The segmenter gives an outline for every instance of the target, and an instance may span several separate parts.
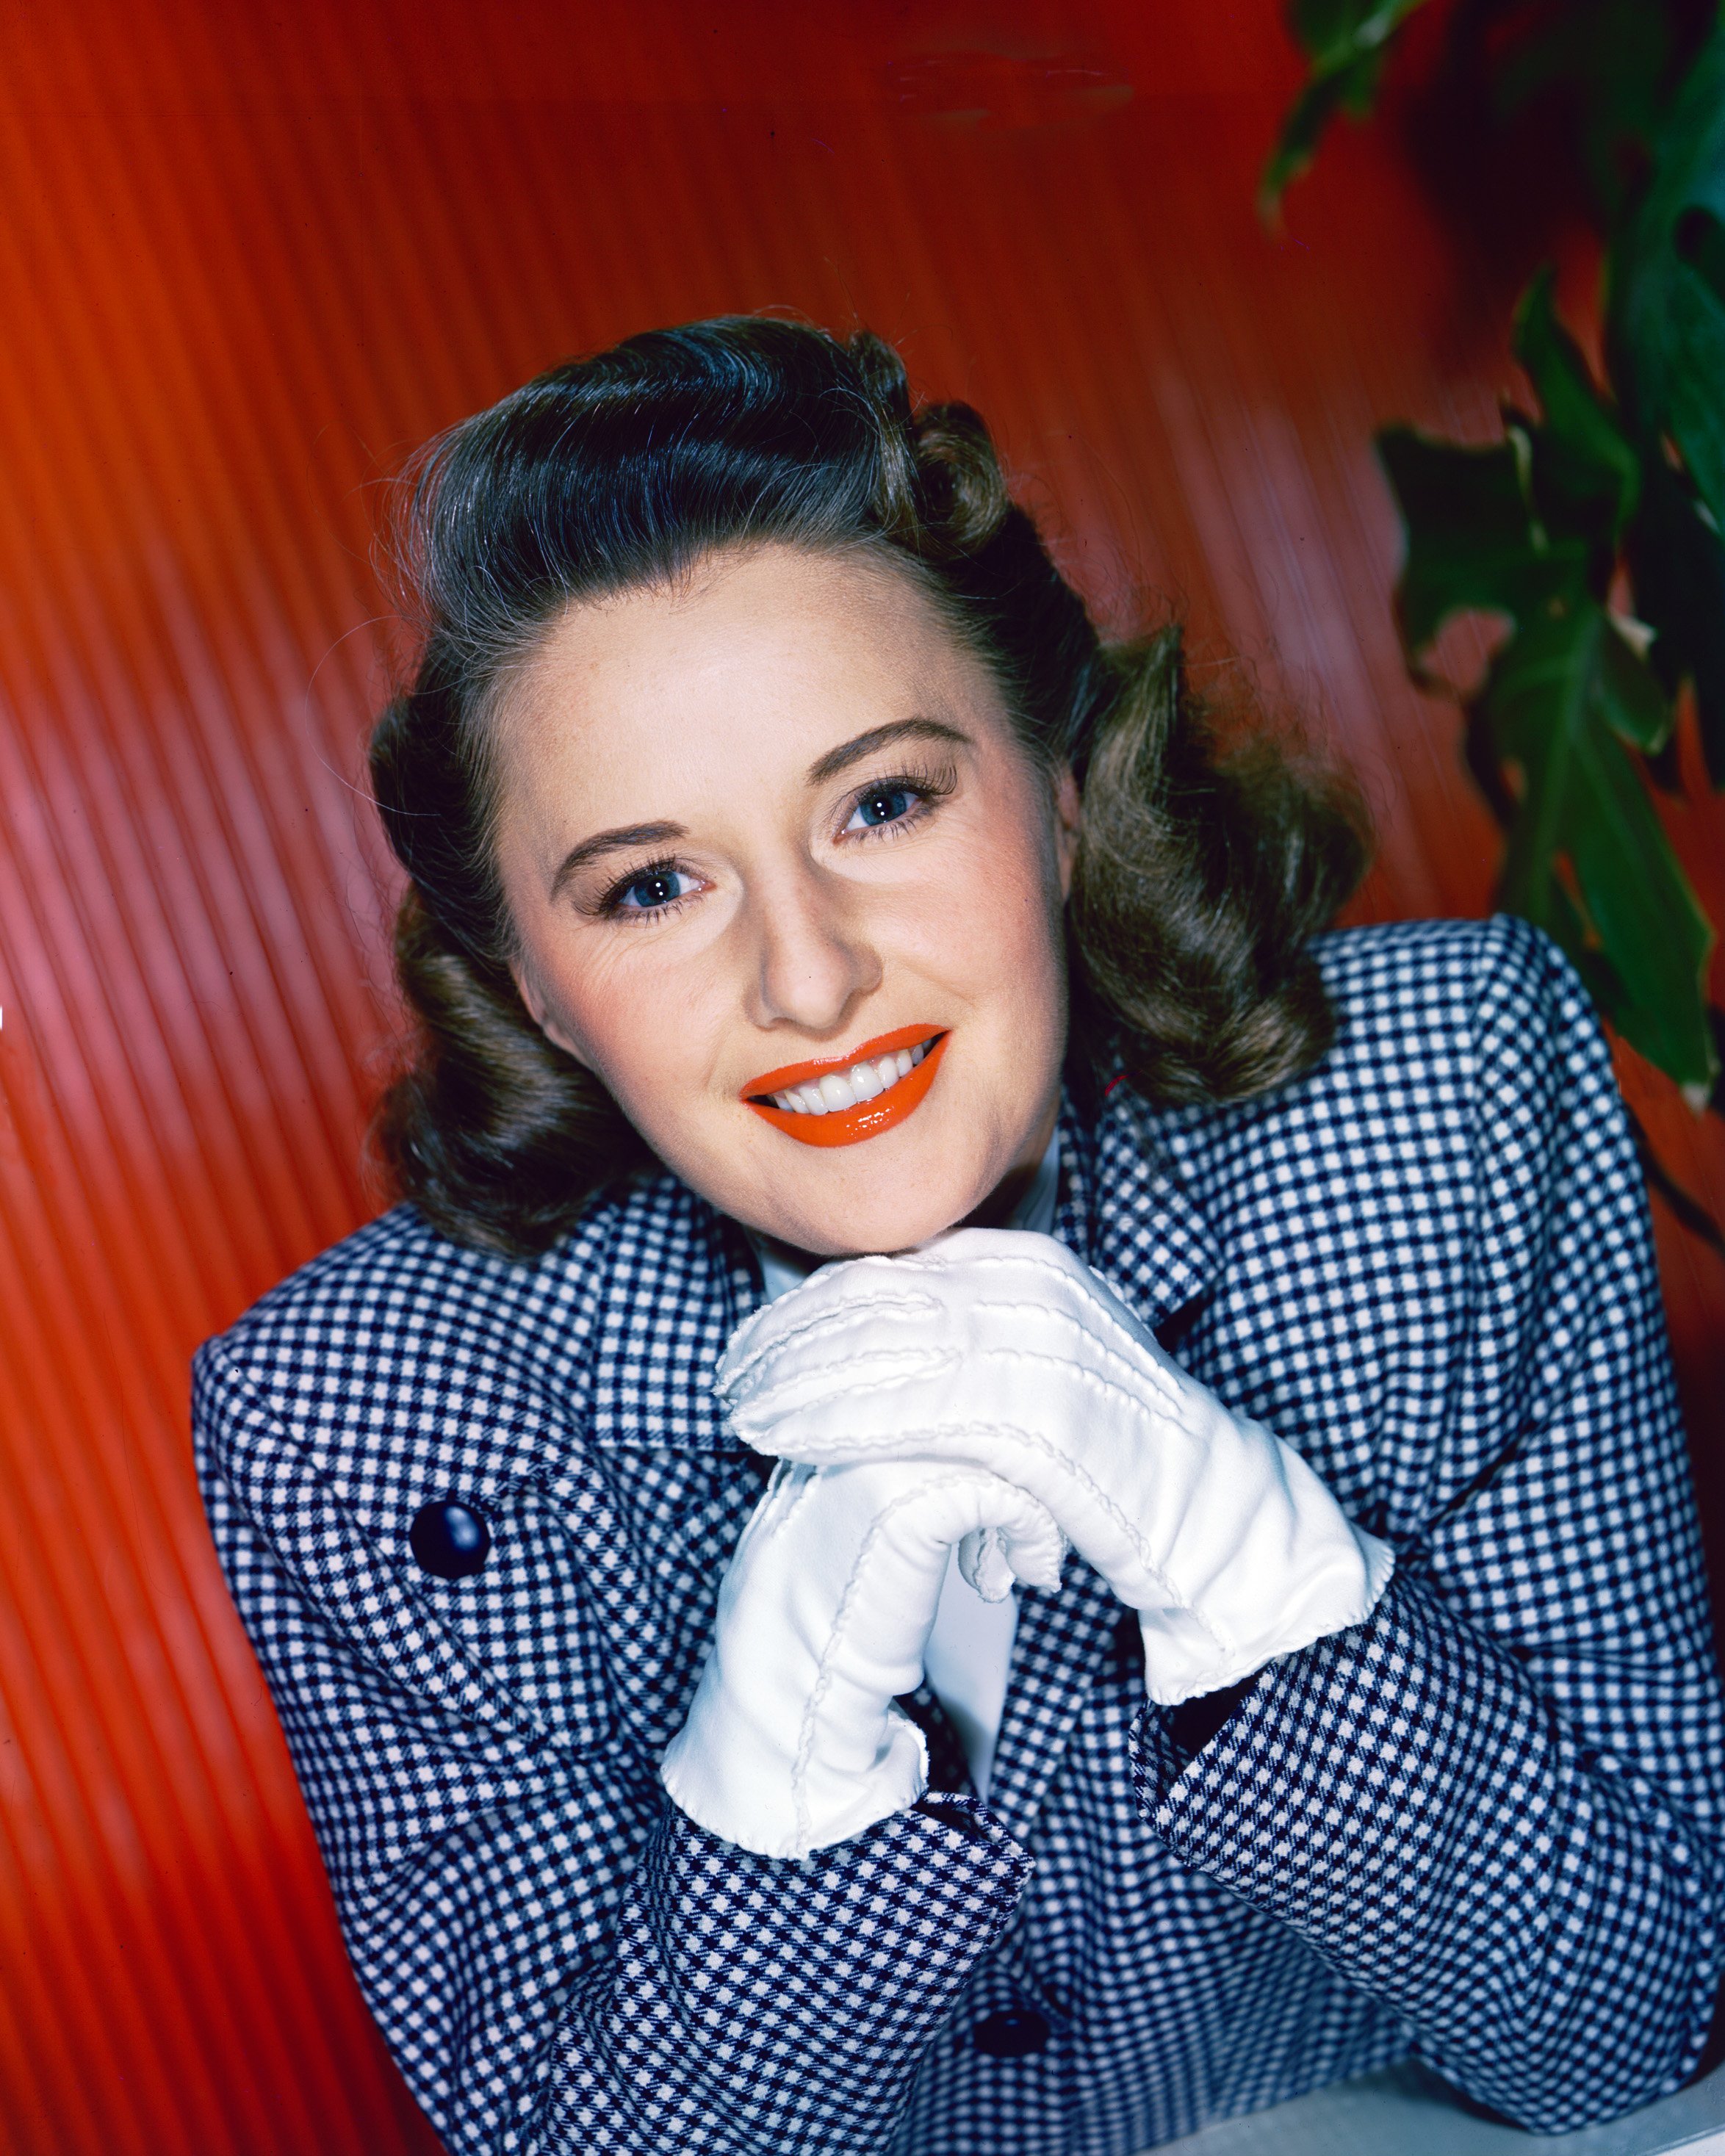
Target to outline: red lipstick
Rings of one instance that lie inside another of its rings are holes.
[[[864,1043],[842,1055],[809,1060],[775,1069],[748,1082],[741,1093],[744,1102],[758,1115],[801,1142],[819,1147],[842,1147],[877,1136],[902,1122],[921,1103],[931,1086],[950,1034],[927,1024],[903,1026]],[[819,1076],[931,1041],[921,1063],[874,1097],[851,1107],[815,1115],[783,1109],[762,1096],[810,1083]]]

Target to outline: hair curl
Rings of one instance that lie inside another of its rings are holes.
[[[1085,814],[1068,912],[1076,1073],[1123,1072],[1152,1102],[1234,1101],[1266,1091],[1312,1066],[1331,1042],[1333,1024],[1307,944],[1353,889],[1365,864],[1363,825],[1351,793],[1300,778],[1267,747],[1224,759],[1183,679],[1178,630],[1106,649],[1007,485],[983,420],[963,403],[913,408],[902,364],[890,346],[865,332],[845,341],[783,319],[726,318],[650,332],[552,371],[433,442],[411,470],[398,557],[419,649],[411,679],[377,720],[369,750],[373,789],[390,844],[409,878],[394,934],[398,976],[418,1028],[413,1055],[381,1100],[373,1134],[396,1188],[452,1239],[520,1258],[539,1255],[567,1230],[593,1193],[649,1163],[646,1148],[596,1077],[544,1037],[522,1005],[510,971],[513,932],[495,870],[491,712],[512,675],[568,603],[675,581],[716,548],[771,542],[875,554],[912,576],[999,683],[1019,742],[1047,769],[1070,765],[1082,787]]]

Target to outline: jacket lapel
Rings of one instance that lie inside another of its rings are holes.
[[[1064,1217],[1056,1232],[1110,1281],[1153,1332],[1209,1291],[1220,1270],[1220,1255],[1207,1222],[1173,1171],[1153,1115],[1122,1084],[1115,1089],[1084,1156],[1083,1225],[1067,1234]]]
[[[622,1201],[609,1248],[598,1260],[606,1287],[595,1318],[588,1430],[594,1445],[661,1447],[713,1453],[727,1445],[711,1386],[714,1369],[732,1331],[761,1299],[743,1233],[671,1174],[638,1186]]]
[[[700,1648],[723,1561],[691,1571],[691,1526],[736,1463],[737,1447],[727,1445],[711,1388],[712,1369],[732,1328],[759,1296],[742,1236],[677,1179],[669,1174],[634,1184],[592,1222],[590,1245],[581,1257],[599,1283],[591,1327],[584,1443],[573,1447],[549,1488],[583,1548],[596,1615],[608,1645],[607,1671],[642,1745],[655,1758],[678,1724],[699,1666]]]

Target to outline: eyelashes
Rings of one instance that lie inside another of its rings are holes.
[[[875,778],[852,789],[840,805],[836,816],[835,842],[845,846],[890,841],[906,837],[921,827],[957,788],[956,770],[911,770]],[[666,855],[633,866],[583,911],[601,918],[624,921],[664,921],[680,912],[698,896],[699,877],[673,856]],[[906,798],[904,809],[853,828],[854,819],[872,808],[884,806],[900,795]]]
[[[594,910],[608,918],[637,916],[661,918],[680,911],[695,894],[685,891],[667,891],[642,904],[629,904],[630,896],[640,891],[650,892],[680,882],[693,883],[694,878],[672,858],[666,857],[633,869],[605,892]]]
[[[922,824],[956,788],[956,774],[949,769],[943,773],[903,773],[874,779],[852,791],[844,804],[839,830],[841,842],[902,836]],[[910,805],[904,810],[852,831],[851,820],[861,811],[900,795],[907,797]]]

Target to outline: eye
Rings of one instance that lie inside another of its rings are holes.
[[[852,843],[871,838],[895,839],[916,831],[953,792],[957,783],[957,773],[912,770],[879,777],[867,783],[849,796],[849,808],[838,836]]]
[[[875,786],[857,798],[845,829],[873,829],[903,819],[921,799],[919,792],[907,784],[892,782]]]
[[[639,872],[614,888],[608,900],[608,910],[619,913],[644,913],[664,910],[693,894],[696,880],[684,870],[668,865],[655,865]]]

